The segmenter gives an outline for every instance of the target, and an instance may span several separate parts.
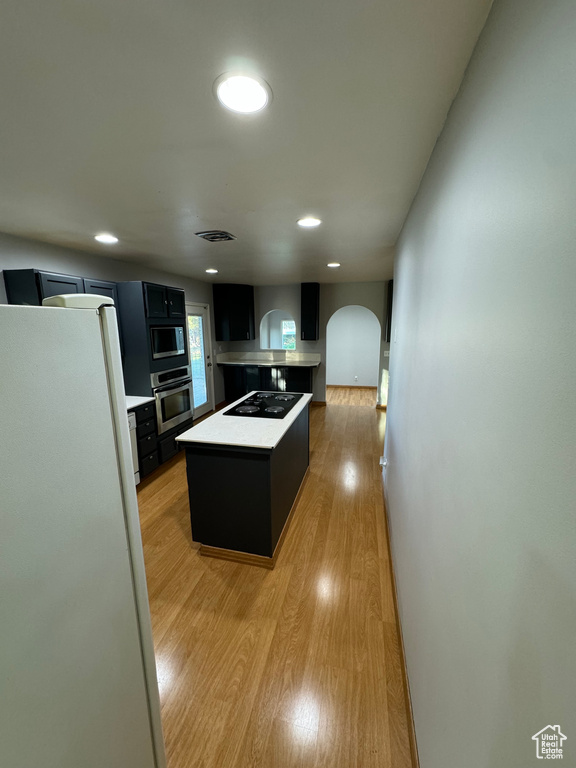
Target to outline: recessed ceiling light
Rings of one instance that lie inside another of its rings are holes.
[[[94,239],[101,243],[106,244],[115,244],[119,241],[117,237],[109,233],[98,233]]]
[[[218,270],[214,268],[210,268],[205,270],[207,274],[214,274],[218,273]]]
[[[341,264],[336,262],[332,262],[327,264],[327,267],[332,268],[337,268],[341,266]]]
[[[305,228],[311,228],[319,226],[321,224],[321,220],[317,218],[313,217],[306,217],[298,220],[298,225]]]
[[[272,93],[269,85],[262,79],[239,74],[226,73],[222,75],[216,80],[214,85],[216,96],[223,106],[232,111],[245,114],[259,112],[271,101]]]

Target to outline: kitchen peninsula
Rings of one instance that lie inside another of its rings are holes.
[[[253,391],[176,438],[185,448],[186,454],[192,536],[200,545],[200,554],[273,568],[289,522],[289,517],[307,471],[309,462],[309,404],[312,397],[310,393],[262,392]]]
[[[226,400],[232,402],[253,390],[300,392],[313,392],[313,372],[320,365],[321,359],[320,354],[285,351],[254,351],[243,353],[221,353],[216,356],[217,365],[223,367]]]

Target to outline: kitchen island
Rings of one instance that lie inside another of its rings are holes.
[[[232,415],[228,412],[259,396],[257,392],[252,392],[176,438],[184,446],[186,454],[192,536],[200,545],[200,554],[273,568],[289,522],[289,518],[308,468],[309,460],[309,404],[312,397],[310,393],[293,395],[298,400],[282,418],[266,418]],[[270,399],[276,398],[279,393],[263,393]]]

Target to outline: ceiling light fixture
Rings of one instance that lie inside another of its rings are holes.
[[[109,245],[118,243],[118,238],[110,233],[99,233],[93,238],[98,242]]]
[[[247,114],[259,112],[269,104],[272,98],[272,92],[270,86],[262,79],[239,74],[226,73],[217,78],[214,84],[214,89],[217,97],[221,104],[228,109],[238,113]]]
[[[319,226],[321,224],[321,220],[317,218],[308,216],[298,220],[298,225],[305,228],[311,228]]]
[[[327,264],[327,267],[332,268],[338,268],[342,265],[341,264],[336,262],[332,262]]]
[[[218,272],[218,270],[214,268],[209,268],[204,271],[209,274],[217,274]]]

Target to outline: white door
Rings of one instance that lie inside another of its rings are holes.
[[[187,319],[193,387],[193,412],[194,418],[199,418],[214,409],[211,338],[208,305],[186,303]]]

